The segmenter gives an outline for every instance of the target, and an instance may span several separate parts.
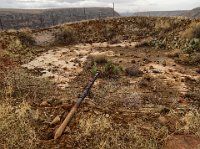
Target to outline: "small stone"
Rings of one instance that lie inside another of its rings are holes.
[[[150,71],[151,70],[155,68],[152,66],[149,67]]]
[[[52,75],[52,76],[47,77],[50,79],[54,79],[56,77]]]
[[[136,61],[134,60],[132,60],[131,63],[136,63]]]
[[[199,75],[200,73],[200,69],[199,67],[196,71]]]
[[[66,67],[64,67],[63,70],[65,71],[70,70]]]

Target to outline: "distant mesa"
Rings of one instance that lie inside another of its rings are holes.
[[[115,17],[120,15],[119,14],[111,8],[107,7],[90,7],[88,8],[71,8],[51,9],[0,9],[0,29],[18,29],[26,27],[33,28],[43,28],[53,26],[64,23],[69,22],[79,21],[83,20],[100,18],[113,17],[113,13]]]
[[[191,18],[200,18],[200,7],[196,7],[198,8],[195,8],[191,10],[187,10],[171,11],[152,11],[142,12],[128,13],[124,13],[120,15],[127,16],[161,16],[165,17],[174,16],[183,16]]]

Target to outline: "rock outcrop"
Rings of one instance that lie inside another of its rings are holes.
[[[111,8],[96,7],[92,7],[90,8],[72,8],[54,9],[50,9],[30,10],[26,9],[22,10],[16,9],[0,9],[0,29],[18,29],[26,27],[33,28],[41,28],[48,27],[68,22],[80,21],[83,20],[99,18],[113,17],[113,13],[115,17],[120,15]]]

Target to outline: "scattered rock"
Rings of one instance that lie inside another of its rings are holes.
[[[68,71],[69,70],[68,67],[64,67],[63,69],[64,71]]]
[[[134,60],[132,60],[131,63],[136,63],[136,61]]]
[[[151,70],[155,68],[153,66],[149,66],[150,71]]]
[[[199,68],[195,71],[200,74],[200,69],[200,68]]]

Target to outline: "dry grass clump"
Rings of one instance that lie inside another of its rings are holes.
[[[36,148],[37,141],[38,141],[31,121],[34,119],[33,114],[29,106],[26,102],[21,103],[19,106],[14,107],[9,104],[9,102],[5,102],[0,105],[0,148],[19,148],[23,149],[31,148],[29,149]]]
[[[25,47],[30,47],[35,45],[36,43],[36,42],[32,35],[30,31],[20,31],[22,32],[17,32],[17,36],[21,42],[21,44],[27,46]]]
[[[200,38],[200,23],[192,23],[188,29],[187,29],[182,33],[182,37],[185,38],[189,39],[196,38]]]
[[[200,53],[195,53],[191,55],[189,60],[189,64],[194,65],[199,65],[200,63]]]
[[[35,101],[40,102],[42,99],[50,97],[56,92],[55,88],[52,83],[47,80],[42,79],[38,79],[34,77],[29,74],[27,74],[24,70],[20,69],[16,69],[12,71],[11,71],[6,74],[3,75],[5,75],[4,79],[0,81],[0,86],[2,86],[2,88],[0,90],[3,94],[1,96],[5,97],[6,96],[12,97],[15,102],[20,102],[25,99],[30,101],[33,102]]]
[[[11,60],[11,59],[17,63],[20,64],[28,62],[32,59],[37,55],[42,54],[40,53],[46,50],[46,49],[40,47],[36,47],[35,45],[35,41],[30,32],[16,32],[12,34],[11,35],[6,33],[1,36],[0,37],[0,51],[4,51],[4,53],[7,53],[6,56],[7,57]],[[3,55],[0,58],[5,58]]]
[[[81,116],[81,120],[80,118],[77,125],[79,129],[78,131],[79,133],[75,141],[76,147],[85,148],[98,148],[121,149],[121,148],[128,149],[136,148],[139,149],[157,149],[162,147],[171,136],[181,134],[193,134],[199,136],[200,134],[199,119],[200,121],[200,114],[197,108],[191,108],[190,110],[184,109],[179,109],[177,106],[173,109],[170,108],[169,112],[158,115],[159,114],[154,112],[161,111],[155,107],[152,110],[143,108],[140,114],[138,112],[138,117],[133,118],[127,113],[122,113],[118,115],[113,113],[107,114],[95,111],[95,114],[88,113]],[[153,119],[149,118],[153,116]]]
[[[55,33],[55,44],[72,44],[76,42],[76,38],[75,33],[71,27],[63,27],[59,32]]]
[[[161,29],[165,31],[167,31],[171,28],[171,24],[166,20],[158,20],[160,21],[156,21],[155,25],[155,29]]]
[[[198,109],[197,108],[193,108],[188,112],[187,112],[182,120],[185,122],[184,131],[186,133],[191,133],[196,135],[200,137],[200,122],[199,124],[200,118],[200,113]]]
[[[130,122],[130,123],[119,124],[112,121],[112,118],[105,114],[105,115],[99,114],[101,115],[96,116],[92,114],[87,114],[80,119],[78,123],[79,128],[80,132],[76,140],[77,147],[83,147],[83,143],[85,148],[97,149],[101,148],[110,149],[121,149],[119,148],[128,149],[136,148],[139,149],[154,149],[158,148],[154,137],[151,138],[145,137],[148,134],[145,134],[134,124]]]
[[[94,64],[94,62],[99,63],[106,63],[108,60],[108,56],[107,52],[103,52],[99,53],[100,52],[96,52],[91,54],[90,53],[89,57]]]
[[[108,24],[104,27],[103,31],[103,35],[106,40],[111,41],[112,41],[113,38],[117,35],[115,30],[114,26]]]
[[[41,100],[48,99],[54,95],[56,91],[54,86],[47,80],[38,79],[28,74],[23,70],[17,68],[12,71],[6,72],[1,72],[0,89],[0,98],[1,102],[0,109],[0,148],[36,148],[37,142],[37,137],[35,132],[37,116],[36,111],[31,108],[31,105],[40,104]]]

